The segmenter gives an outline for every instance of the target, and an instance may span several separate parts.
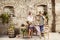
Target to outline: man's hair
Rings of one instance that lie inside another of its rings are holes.
[[[39,12],[39,13],[40,14],[45,14],[40,11]]]

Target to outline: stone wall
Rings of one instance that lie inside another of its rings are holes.
[[[55,5],[56,9],[55,11],[56,15],[56,31],[59,32],[60,32],[60,0],[57,1],[57,0],[56,1],[56,7]]]
[[[11,18],[13,19],[14,24],[17,24],[15,25],[18,29],[19,28],[21,24],[26,22],[26,18],[28,14],[29,11],[31,11],[33,15],[33,16],[37,14],[35,13],[38,13],[37,9],[37,5],[43,5],[41,4],[46,5],[47,5],[47,11],[48,9],[47,13],[48,11],[49,22],[50,23],[48,23],[50,28],[51,28],[52,18],[53,20],[51,10],[52,10],[51,7],[51,1],[49,0],[0,0],[0,14],[3,13],[3,8],[6,6],[13,6],[14,8],[14,13],[15,11],[14,15],[15,13],[15,17]]]

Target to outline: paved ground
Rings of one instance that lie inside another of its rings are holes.
[[[33,38],[21,38],[23,37],[15,38],[8,38],[7,36],[1,37],[0,36],[0,40],[56,40],[60,40],[60,34],[58,33],[49,33],[49,39],[48,38],[47,36],[45,39],[43,37],[40,39],[40,37],[36,36],[31,37]]]

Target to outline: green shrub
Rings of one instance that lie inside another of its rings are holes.
[[[4,13],[0,15],[1,20],[2,18],[2,23],[4,24],[5,23],[9,23],[10,15],[8,13]]]

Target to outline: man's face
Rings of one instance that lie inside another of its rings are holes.
[[[43,13],[39,12],[39,15],[42,16],[42,14]]]

